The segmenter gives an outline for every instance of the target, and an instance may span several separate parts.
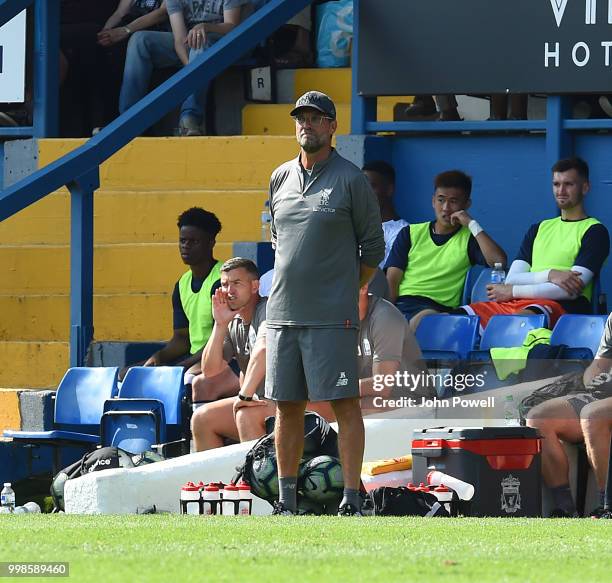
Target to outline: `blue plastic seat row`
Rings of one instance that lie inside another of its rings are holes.
[[[416,332],[416,337],[425,359],[447,360],[470,359],[480,360],[489,358],[489,349],[493,347],[512,347],[521,345],[530,330],[544,326],[544,315],[498,315],[491,318],[478,345],[478,334],[479,320],[477,316],[441,314],[426,316],[421,322]],[[589,315],[565,314],[558,320],[552,332],[551,345],[568,345],[563,357],[585,360],[593,358],[602,337],[607,316],[603,315]]]
[[[5,430],[4,436],[22,442],[55,446],[72,445],[95,447],[99,445],[115,445],[133,453],[140,453],[154,444],[182,439],[183,433],[183,418],[181,408],[184,391],[182,367],[132,367],[118,389],[118,367],[79,367],[69,369],[59,384],[55,397],[54,428],[48,431],[21,431]]]

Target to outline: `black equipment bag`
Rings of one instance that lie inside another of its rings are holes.
[[[54,478],[51,485],[50,492],[53,499],[56,511],[65,509],[64,502],[64,489],[66,481],[96,471],[120,468],[131,468],[165,459],[155,452],[149,451],[134,455],[116,447],[110,446],[97,449],[86,454],[79,460],[61,470]]]
[[[375,489],[368,493],[371,500],[374,515],[387,516],[402,516],[449,517],[450,515],[445,508],[437,499],[435,495],[424,492],[412,491],[405,487],[388,487],[384,486]]]

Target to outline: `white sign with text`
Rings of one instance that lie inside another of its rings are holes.
[[[25,86],[26,31],[26,12],[25,10],[4,25],[0,27],[0,103],[24,102]]]

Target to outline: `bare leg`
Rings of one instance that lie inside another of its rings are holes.
[[[306,406],[306,401],[277,401],[275,432],[275,443],[279,478],[298,476],[299,462],[302,456],[304,441],[304,414]]]
[[[610,441],[612,430],[612,397],[588,404],[582,409],[580,421],[584,437],[588,458],[596,476],[597,484],[600,491],[604,490],[606,486],[607,472],[610,453]]]
[[[360,407],[359,398],[349,398],[330,401],[338,421],[339,433],[339,450],[342,467],[345,488],[358,490],[360,486],[360,477],[364,451],[365,439],[363,420]]]
[[[265,418],[275,415],[276,408],[273,402],[267,402],[263,405],[247,407],[243,407],[238,410],[236,416],[236,423],[241,442],[253,440],[262,437],[265,433]]]
[[[205,401],[214,401],[223,398],[237,395],[240,387],[239,383],[239,379],[228,366],[224,371],[212,377],[206,377],[202,374],[197,375],[193,380],[192,385],[192,399],[194,403]]]
[[[439,314],[439,312],[433,309],[424,309],[414,315],[409,321],[409,325],[413,333],[415,333],[422,319],[426,316]]]
[[[233,414],[233,408],[234,398],[227,398],[213,403],[209,403],[199,408],[194,412],[191,422],[195,451],[202,451],[224,446],[224,438],[228,438],[238,440],[239,436]]]
[[[550,489],[569,483],[569,464],[567,456],[560,440],[571,443],[578,443],[582,441],[582,433],[579,420],[574,410],[565,397],[560,397],[541,404],[533,408],[528,414],[527,425],[538,429],[543,437],[542,446],[542,473],[546,484]]]

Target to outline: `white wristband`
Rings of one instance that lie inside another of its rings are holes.
[[[473,236],[475,237],[484,230],[475,219],[473,219],[468,223],[468,228]]]

